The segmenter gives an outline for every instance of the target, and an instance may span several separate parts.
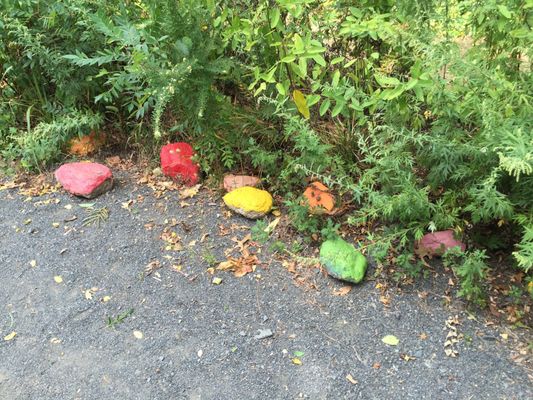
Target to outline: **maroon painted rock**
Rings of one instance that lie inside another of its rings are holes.
[[[55,175],[56,179],[63,187],[67,191],[72,194],[90,199],[99,196],[112,188],[113,184],[113,176],[111,170],[107,167],[101,164],[96,163],[78,162],[64,164],[56,170]]]
[[[225,191],[229,192],[236,189],[241,187],[248,186],[257,187],[261,181],[258,177],[243,175],[225,175],[223,184]]]
[[[178,179],[189,185],[194,185],[198,183],[199,177],[199,167],[192,159],[194,152],[193,148],[188,143],[181,142],[164,145],[161,149],[160,155],[162,172],[166,175],[175,179]]]
[[[417,253],[423,256],[427,255],[434,256],[442,256],[446,250],[456,247],[459,247],[461,251],[466,251],[466,245],[455,238],[453,229],[425,234],[417,244]]]

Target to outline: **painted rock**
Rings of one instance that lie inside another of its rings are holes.
[[[113,176],[111,170],[106,166],[96,163],[77,162],[64,164],[55,171],[55,177],[65,190],[72,194],[90,199],[98,196],[106,192],[112,188],[113,184]]]
[[[438,231],[424,235],[416,245],[416,253],[422,256],[428,255],[433,256],[442,256],[446,250],[456,247],[459,247],[461,251],[466,251],[466,245],[455,238],[453,230],[446,230],[444,231]]]
[[[330,193],[328,188],[320,182],[314,182],[308,186],[303,195],[307,206],[309,207],[311,213],[319,215],[326,213],[330,213],[334,210],[335,204],[335,197]]]
[[[195,153],[192,147],[188,143],[180,142],[178,143],[173,143],[163,146],[160,153],[161,165],[162,172],[166,175],[175,179],[178,179],[191,186],[197,184],[199,179],[199,167],[192,159]]]
[[[340,238],[328,240],[323,243],[320,249],[320,259],[321,263],[326,269],[329,275],[337,279],[355,283],[359,283],[363,280],[367,267],[367,261],[364,255],[360,252],[352,245]]]
[[[255,187],[259,185],[260,181],[258,177],[243,175],[225,175],[223,184],[224,188],[227,192],[231,192],[231,191],[241,187],[248,186]]]
[[[253,219],[259,218],[264,216],[271,210],[273,203],[273,199],[269,192],[249,186],[238,188],[226,194],[223,198],[224,203],[232,210],[248,218]]]
[[[81,138],[77,137],[70,140],[68,144],[68,153],[74,155],[85,156],[94,152],[98,150],[105,142],[105,135],[101,133],[97,133],[93,131],[88,135],[82,136]]]

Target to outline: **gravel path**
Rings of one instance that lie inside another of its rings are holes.
[[[237,245],[231,238],[243,239],[253,223],[227,213],[220,200],[203,191],[182,207],[175,191],[157,200],[147,186],[137,186],[129,174],[119,172],[116,188],[94,201],[94,208],[107,206],[110,218],[99,227],[81,224],[88,211],[79,205],[89,202],[59,192],[27,200],[12,190],[0,191],[0,399],[344,399],[533,399],[533,389],[525,370],[510,359],[510,353],[497,328],[485,326],[482,317],[470,319],[465,311],[442,304],[442,282],[432,277],[410,292],[392,296],[388,308],[382,304],[375,282],[367,281],[340,297],[332,293],[345,285],[322,275],[319,270],[301,266],[291,273],[264,249],[254,248],[263,264],[254,272],[238,279],[229,272],[207,273],[211,262],[225,260],[224,251]],[[447,357],[443,351],[447,335],[446,320],[458,315],[456,358]],[[169,251],[160,236],[166,227],[180,235],[183,251]],[[396,347],[385,345],[380,339],[390,333],[401,341]],[[213,277],[223,278],[221,285],[212,284]],[[17,334],[10,340],[2,340],[12,332]]]

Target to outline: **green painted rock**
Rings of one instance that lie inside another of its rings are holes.
[[[326,269],[329,274],[335,278],[349,282],[358,283],[363,280],[367,267],[367,261],[363,254],[356,250],[354,246],[339,238],[332,240],[328,240],[323,243],[320,249],[320,260],[322,264]]]

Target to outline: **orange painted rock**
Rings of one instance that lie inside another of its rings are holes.
[[[261,181],[258,177],[243,175],[225,175],[223,184],[225,191],[230,192],[238,188],[246,186],[257,187]]]
[[[97,133],[93,131],[88,135],[82,136],[81,138],[77,137],[70,140],[68,144],[68,153],[72,155],[85,156],[94,152],[98,150],[105,142],[105,135],[101,133]]]
[[[312,214],[319,214],[330,213],[334,210],[335,206],[335,197],[331,194],[326,186],[319,182],[314,182],[308,186],[303,195],[306,202]]]

